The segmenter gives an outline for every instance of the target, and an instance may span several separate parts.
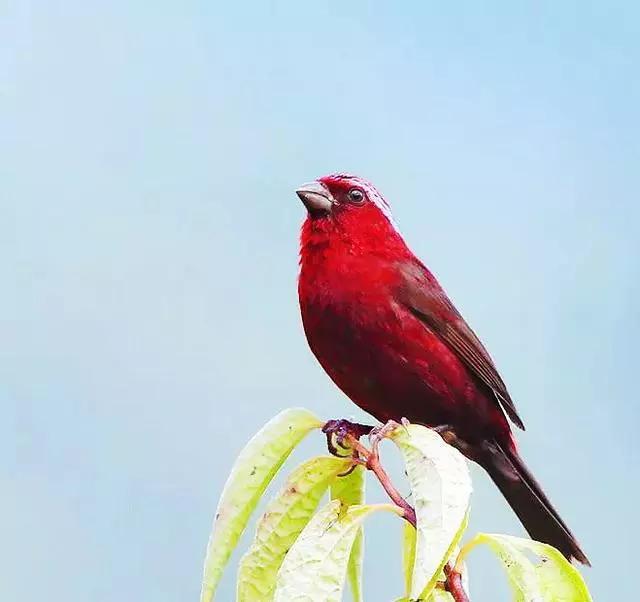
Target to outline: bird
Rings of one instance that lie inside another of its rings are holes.
[[[334,173],[303,185],[295,191],[307,210],[300,234],[300,263],[298,293],[303,328],[311,351],[333,382],[359,407],[382,423],[405,420],[445,431],[464,456],[479,464],[490,476],[532,538],[555,547],[568,559],[589,565],[589,560],[521,457],[510,425],[524,430],[524,424],[492,358],[425,264],[411,251],[396,226],[389,203],[370,182],[348,173]]]

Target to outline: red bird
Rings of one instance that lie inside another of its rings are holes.
[[[387,202],[370,183],[349,174],[334,174],[302,186],[296,192],[309,212],[301,231],[299,298],[304,330],[313,354],[337,386],[356,404],[382,422],[402,419],[451,431],[460,450],[486,470],[532,537],[558,548],[567,557],[588,564],[587,557],[519,455],[509,422],[524,430],[523,422],[488,352],[454,306],[433,275],[411,251],[396,228]]]

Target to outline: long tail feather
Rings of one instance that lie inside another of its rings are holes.
[[[482,452],[475,458],[489,474],[532,538],[551,545],[558,549],[569,561],[573,558],[582,563],[590,566],[589,561],[571,531],[561,518],[517,452],[511,449],[505,449],[499,444],[492,442],[483,447]]]

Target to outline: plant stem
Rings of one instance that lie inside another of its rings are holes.
[[[463,586],[461,575],[458,571],[452,568],[447,564],[444,568],[446,579],[445,588],[452,596],[456,602],[469,602],[469,599]]]
[[[368,449],[350,434],[346,436],[346,442],[356,451],[362,459],[360,463],[373,472],[390,498],[402,511],[402,515],[415,529],[416,523],[416,517],[414,508],[405,500],[392,483],[390,478],[381,465],[378,454]]]
[[[371,451],[366,447],[352,434],[347,434],[343,439],[354,451],[354,460],[374,473],[380,483],[393,502],[401,509],[403,518],[415,528],[416,524],[416,514],[414,509],[403,497],[393,485],[389,476],[381,465],[376,445]],[[464,589],[458,564],[453,568],[447,564],[444,568],[446,579],[443,586],[452,596],[455,602],[470,602]]]

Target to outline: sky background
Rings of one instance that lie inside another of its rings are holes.
[[[324,417],[365,417],[329,382],[307,349],[299,318],[296,289],[298,231],[305,212],[293,192],[298,184],[335,170],[350,171],[371,179],[389,200],[406,240],[435,273],[493,355],[528,427],[519,437],[523,454],[576,534],[594,565],[584,573],[596,600],[635,599],[634,567],[638,536],[638,362],[640,271],[640,8],[633,2],[402,3],[364,2],[112,2],[7,0],[0,8],[0,537],[0,599],[20,602],[180,601],[197,599],[210,522],[228,470],[242,445],[267,419],[288,406],[306,406]],[[388,601],[401,593],[400,524],[392,517],[375,516],[367,526],[365,590],[367,602]],[[518,523],[484,473],[475,468],[471,530],[523,533]],[[490,553],[478,550],[470,559],[473,602],[508,600],[505,578]],[[232,601],[237,554],[226,574],[217,600]],[[322,437],[312,435],[289,464],[323,450]],[[393,447],[382,449],[400,479]],[[371,480],[369,498],[385,499]]]

